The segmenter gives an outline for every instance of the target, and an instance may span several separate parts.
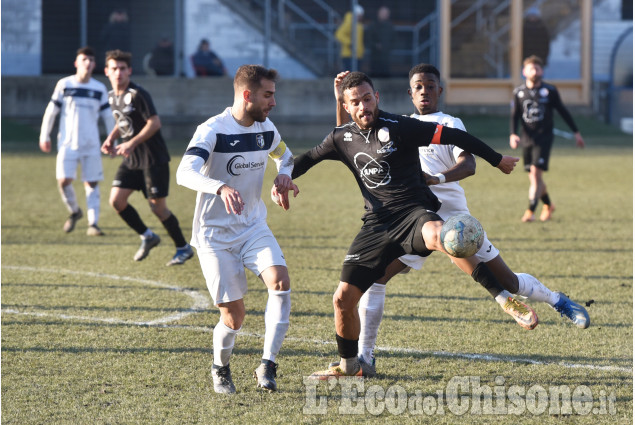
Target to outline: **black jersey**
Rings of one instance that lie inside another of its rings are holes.
[[[530,89],[524,84],[514,90],[513,94],[511,124],[511,132],[518,135],[518,122],[521,121],[523,130],[521,138],[525,146],[530,145],[537,141],[553,139],[554,115],[552,110],[556,109],[573,132],[578,132],[577,128],[569,112],[565,107],[555,86],[542,82],[540,86]]]
[[[431,211],[437,211],[440,206],[438,199],[427,186],[421,172],[418,148],[433,143],[452,144],[482,157],[495,167],[500,163],[502,156],[474,137],[460,130],[440,126],[435,123],[423,122],[413,118],[381,112],[373,128],[369,130],[362,130],[353,122],[335,128],[324,140],[321,144],[295,159],[292,178],[300,177],[310,168],[323,160],[338,160],[344,163],[354,174],[365,201],[366,218],[371,214],[380,220],[406,208],[422,206]]]
[[[121,137],[124,141],[128,141],[142,130],[149,118],[157,114],[155,107],[149,94],[146,90],[130,81],[127,88],[120,96],[116,96],[113,89],[108,93],[108,99]],[[131,155],[123,161],[129,169],[143,169],[155,164],[162,164],[170,161],[170,157],[164,140],[159,130],[146,141],[136,146]]]

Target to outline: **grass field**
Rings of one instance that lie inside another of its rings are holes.
[[[263,341],[266,288],[250,275],[246,319],[230,362],[238,394],[230,397],[215,394],[211,386],[212,330],[219,318],[208,295],[197,258],[176,269],[163,266],[175,252],[170,239],[138,193],[130,201],[164,241],[140,264],[131,259],[140,241],[107,205],[108,187],[120,160],[104,159],[106,180],[101,188],[103,238],[87,238],[83,219],[72,234],[63,234],[62,226],[67,214],[60,200],[54,178],[55,157],[38,152],[34,130],[2,122],[2,424],[77,424],[352,423],[356,422],[462,424],[629,424],[633,422],[633,170],[632,139],[590,120],[579,120],[588,145],[586,150],[576,150],[570,141],[558,140],[546,181],[557,209],[553,222],[521,224],[519,219],[526,206],[527,178],[520,168],[508,177],[479,160],[477,174],[464,182],[472,214],[479,219],[513,271],[532,273],[554,290],[561,290],[580,303],[587,303],[592,323],[586,331],[574,327],[545,304],[533,304],[542,322],[534,331],[523,330],[475,283],[438,254],[431,255],[423,271],[398,276],[388,286],[384,320],[378,339],[377,361],[378,377],[359,384],[305,386],[303,378],[336,358],[331,301],[344,255],[360,224],[363,201],[349,171],[337,163],[322,164],[297,181],[302,191],[287,213],[268,202],[270,226],[285,252],[292,280],[291,326],[279,357],[278,393],[259,392],[251,375],[259,361]],[[168,203],[189,236],[195,193],[173,183]],[[504,119],[465,119],[467,127],[506,154],[505,140],[491,129],[507,127]],[[187,142],[171,142],[173,173]],[[494,394],[494,413],[477,394]],[[313,142],[289,142],[297,154]],[[570,403],[542,399],[559,393]],[[270,163],[265,186],[268,190],[274,174]],[[84,191],[76,184],[79,203],[84,208]],[[359,398],[351,398],[349,388],[358,389]]]

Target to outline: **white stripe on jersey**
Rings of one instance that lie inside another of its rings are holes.
[[[420,147],[419,150],[422,169],[425,173],[432,175],[444,172],[456,165],[456,160],[463,151],[463,150],[453,145],[435,145],[424,147]],[[460,212],[469,213],[465,193],[459,182],[450,182],[442,184],[429,186],[431,190],[439,199],[443,204],[437,213],[445,220],[450,216]],[[437,111],[436,113],[423,115],[412,114],[411,117],[427,122],[434,122],[452,128],[456,128],[465,131],[465,127],[460,119]]]
[[[273,123],[268,118],[263,122],[255,122],[251,127],[244,127],[238,124],[231,114],[231,108],[227,107],[224,112],[209,119],[198,127],[188,146],[186,154],[177,172],[178,183],[198,191],[194,215],[191,245],[200,250],[225,248],[239,244],[247,238],[252,231],[261,226],[266,226],[266,206],[260,197],[269,153],[275,150],[281,141],[281,137]],[[245,204],[241,215],[227,214],[222,198],[215,193],[224,184],[238,190]],[[191,155],[204,158],[205,162],[196,177],[188,168],[192,162]]]

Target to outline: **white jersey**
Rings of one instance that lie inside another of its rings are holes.
[[[66,158],[84,155],[100,155],[101,140],[100,139],[98,121],[101,116],[109,133],[114,127],[114,121],[108,101],[108,91],[104,84],[92,78],[86,83],[79,82],[73,74],[58,81],[43,119],[40,137],[40,141],[50,140],[50,133],[53,127],[55,117],[61,110],[61,114],[57,142],[58,151],[63,152]]]
[[[268,155],[277,162],[279,173],[291,175],[292,167],[292,157],[273,123],[268,118],[263,122],[255,122],[248,128],[236,123],[229,106],[224,112],[209,119],[198,127],[177,170],[177,183],[198,191],[194,215],[191,245],[200,250],[223,249],[238,245],[245,241],[252,232],[266,226],[266,208],[261,198],[261,194]],[[227,213],[221,196],[215,194],[224,183],[240,192],[245,205],[241,215]],[[282,165],[283,158],[286,163],[286,168]]]
[[[453,145],[432,145],[419,148],[420,160],[423,171],[428,174],[433,175],[444,172],[456,165],[457,159],[463,150]],[[464,190],[461,186],[458,181],[435,185],[431,185],[430,188],[443,204],[437,213],[445,220],[450,216],[463,212],[469,214]],[[440,112],[423,115],[412,114],[411,117],[427,122],[434,122],[448,127],[455,128],[465,131],[465,127],[460,119]]]

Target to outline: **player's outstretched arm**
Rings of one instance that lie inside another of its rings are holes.
[[[219,194],[225,205],[226,211],[229,214],[233,213],[234,214],[241,215],[243,209],[245,204],[239,192],[235,189],[225,184],[218,189],[217,194]]]

